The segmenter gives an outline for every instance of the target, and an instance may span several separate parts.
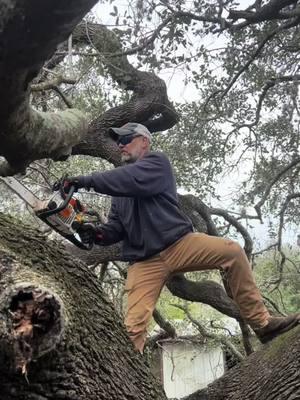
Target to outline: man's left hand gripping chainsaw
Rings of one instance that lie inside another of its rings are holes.
[[[41,200],[33,193],[14,177],[5,177],[0,179],[23,200],[28,204],[38,218],[47,224],[54,230],[62,236],[67,239],[78,247],[85,250],[90,250],[94,244],[94,224],[100,222],[99,216],[95,211],[87,209],[77,198],[73,197],[75,187],[71,186],[66,194],[64,189],[63,178],[53,185],[53,194],[48,200]],[[90,240],[82,240],[83,237],[88,238],[89,236]],[[91,231],[89,235],[89,229]]]

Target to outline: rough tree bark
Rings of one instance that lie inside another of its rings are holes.
[[[0,134],[1,146],[0,155],[4,156],[8,163],[1,166],[1,174],[5,175],[24,170],[31,161],[49,156],[53,158],[58,158],[70,152],[70,147],[79,141],[80,137],[87,127],[86,117],[78,110],[68,110],[61,113],[40,113],[32,109],[29,104],[30,88],[30,83],[42,67],[43,63],[53,54],[59,42],[64,41],[83,17],[96,2],[96,0],[58,1],[48,1],[40,2],[20,0],[16,1],[1,1],[0,6],[0,36],[1,40],[0,87],[1,98],[6,100],[2,105],[0,112]]]
[[[144,123],[152,132],[169,128],[177,122],[178,117],[168,98],[165,82],[153,74],[139,71],[130,65],[126,57],[122,55],[113,59],[106,57],[108,71],[114,80],[127,90],[132,90],[133,94],[129,102],[111,109],[93,121],[88,121],[87,117],[79,110],[71,109],[55,113],[39,112],[30,107],[30,83],[38,74],[44,63],[51,58],[59,44],[67,39],[82,18],[96,2],[96,0],[51,1],[47,0],[40,2],[20,0],[16,2],[10,1],[0,3],[0,36],[3,44],[2,59],[0,66],[0,97],[7,99],[0,111],[0,137],[1,143],[0,156],[5,157],[7,163],[0,165],[0,175],[5,176],[24,171],[30,162],[43,158],[62,159],[71,154],[86,154],[105,158],[116,165],[119,161],[119,155],[114,144],[107,135],[107,130],[112,126],[120,126],[130,120]],[[117,37],[103,26],[90,24],[80,24],[74,31],[75,42],[90,43],[91,39],[99,52],[105,51],[107,46],[111,50],[122,52],[121,47]]]
[[[5,216],[0,215],[0,398],[4,400],[19,399],[37,400],[60,399],[64,400],[97,399],[133,400],[138,399],[165,399],[162,389],[151,375],[141,355],[134,351],[121,322],[112,305],[105,297],[91,272],[81,263],[67,255],[62,247],[46,242],[45,238],[33,230]]]
[[[188,396],[185,400],[290,400],[295,400],[300,398],[300,327],[299,327],[279,337],[268,345],[264,346],[262,350],[254,353],[239,365],[233,368],[226,374],[205,389]]]
[[[151,375],[141,355],[134,351],[120,319],[116,314],[111,303],[105,297],[93,274],[80,262],[65,254],[64,248],[48,241],[38,232],[0,213],[0,398],[4,400],[42,400],[59,399],[66,400],[97,399],[135,400],[166,399],[160,386]],[[278,338],[245,360],[207,388],[188,396],[186,400],[290,400],[300,398],[300,327]]]

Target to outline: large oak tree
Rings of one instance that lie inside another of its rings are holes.
[[[161,2],[165,7],[164,21],[142,44],[124,52],[118,35],[104,26],[81,20],[97,1],[4,1],[0,2],[0,32],[1,41],[0,86],[1,96],[0,123],[1,155],[3,159],[0,169],[2,177],[24,172],[32,161],[48,158],[58,160],[77,154],[101,157],[119,166],[119,151],[106,133],[109,128],[131,121],[142,122],[153,132],[166,130],[178,122],[179,117],[168,97],[165,82],[153,73],[140,70],[128,62],[127,55],[147,49],[165,27],[176,30],[175,22],[183,24],[192,20],[202,21],[210,26],[210,32],[216,29],[235,31],[266,21],[284,21],[285,26],[274,28],[281,30],[296,26],[300,22],[298,1],[284,1],[256,2],[245,11],[231,10],[226,20],[221,14],[228,4],[220,2],[211,8],[206,4],[194,14],[182,9],[179,1],[175,8],[168,2]],[[133,399],[165,399],[164,394],[158,383],[152,378],[142,356],[134,352],[118,316],[84,263],[74,259],[65,249],[50,242],[36,231],[2,214],[0,220],[0,318],[1,396],[6,399]],[[130,94],[129,100],[98,115],[90,121],[82,111],[72,108],[55,112],[40,112],[31,105],[31,92],[35,90],[58,89],[60,83],[69,81],[61,75],[52,81],[49,71],[64,60],[67,46],[66,41],[72,32],[73,46],[92,46],[100,54],[104,54],[105,73]],[[293,399],[300,395],[299,374],[299,337],[297,329],[249,358],[207,389],[191,396],[190,399]],[[183,276],[177,276],[168,283],[169,290],[180,297],[209,304],[225,314],[240,320],[239,310],[221,286],[213,282],[190,282]],[[252,241],[239,222],[221,210],[210,208],[194,196],[182,196],[181,201],[182,208],[191,218],[196,229],[203,230],[203,223],[208,233],[219,235],[211,215],[221,215],[244,236],[247,255],[252,253]],[[87,262],[95,259],[105,261],[120,258],[118,246],[105,251],[97,249],[84,257],[79,251],[78,256]],[[221,95],[229,92],[230,83]],[[221,93],[213,93],[215,98]]]

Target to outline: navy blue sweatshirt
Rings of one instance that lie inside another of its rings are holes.
[[[80,177],[81,183],[88,189],[92,188],[97,192],[113,196],[111,208],[108,218],[108,222],[101,227],[103,231],[103,245],[109,245],[123,240],[123,259],[130,262],[146,259],[158,253],[192,230],[192,225],[190,221],[179,208],[175,180],[169,160],[162,152],[151,152],[134,163],[119,167],[109,171],[92,173],[92,175]]]

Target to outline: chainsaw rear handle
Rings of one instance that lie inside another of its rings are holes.
[[[81,244],[88,250],[92,248],[95,242],[96,235],[96,231],[97,232],[94,224],[92,223],[83,223],[77,230],[76,228],[77,233],[79,236],[81,240]],[[88,240],[85,241],[80,234],[85,235],[85,236]]]
[[[76,235],[62,235],[71,242],[78,247],[83,250],[91,250],[93,248],[94,242],[91,242],[85,243],[79,240],[74,236]]]

